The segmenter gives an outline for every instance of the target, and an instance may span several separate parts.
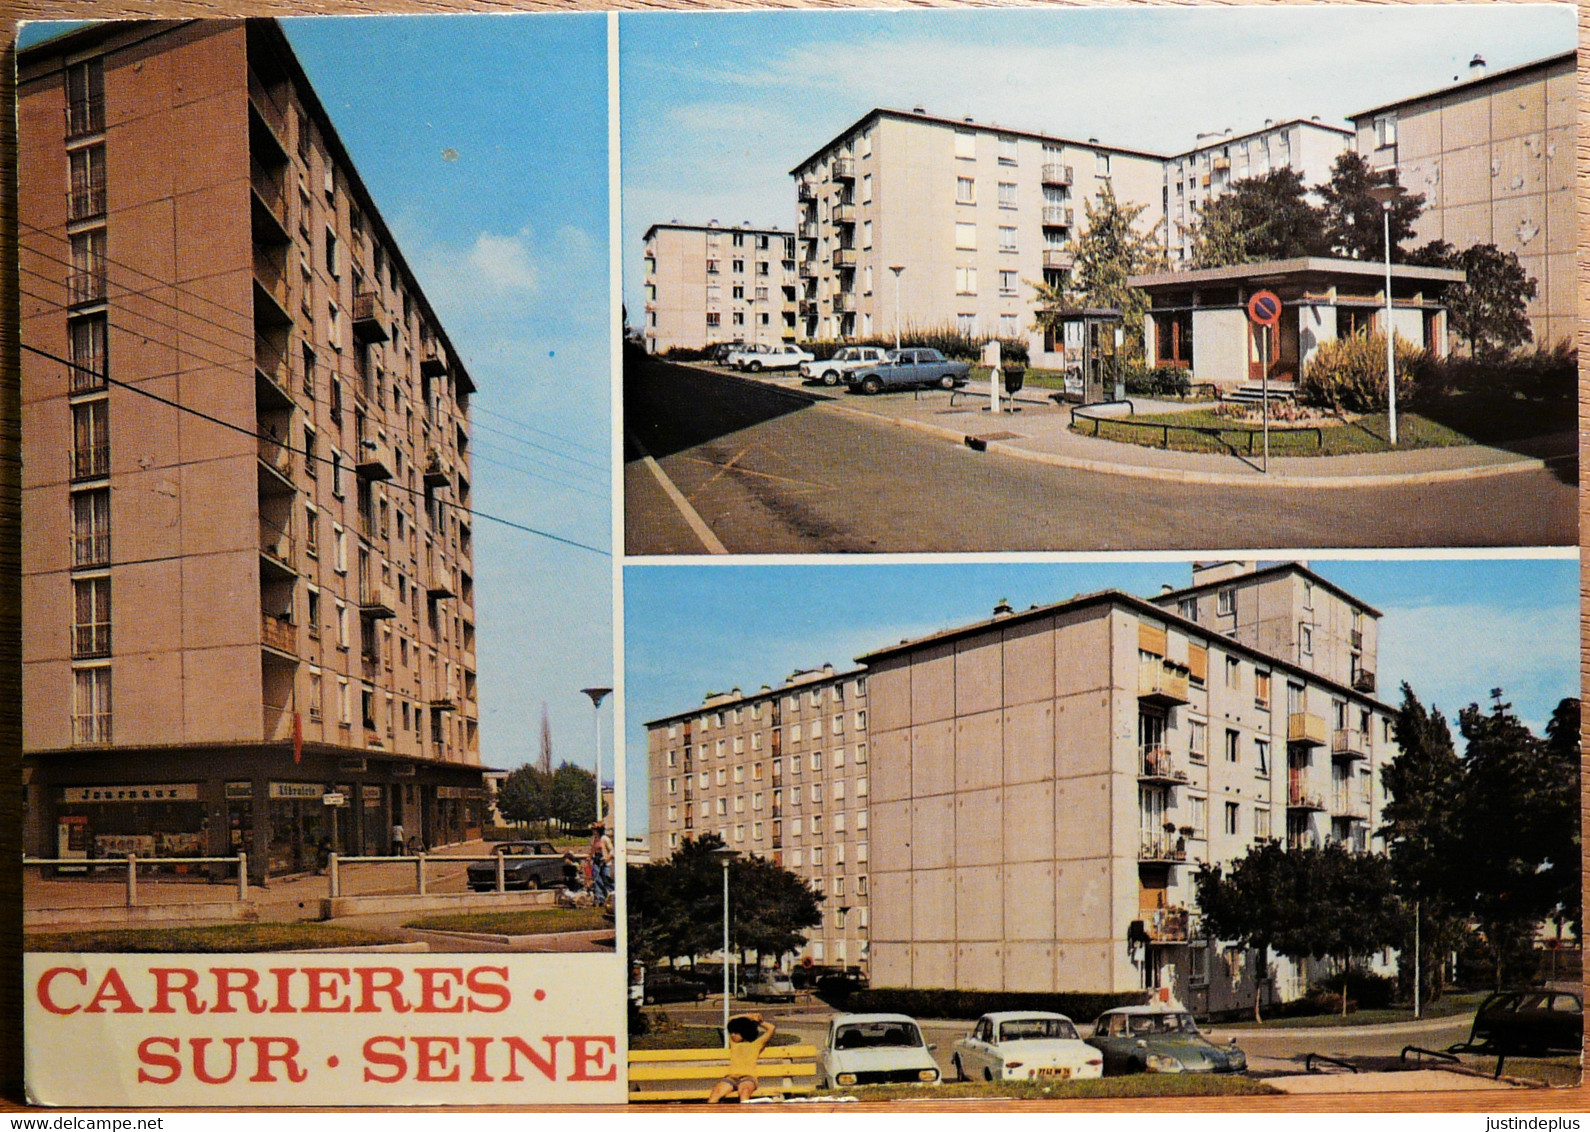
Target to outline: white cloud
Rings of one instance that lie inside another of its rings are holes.
[[[532,259],[529,246],[530,232],[526,229],[512,235],[504,236],[481,231],[467,256],[467,264],[476,271],[484,283],[500,292],[520,292],[535,294],[539,292],[540,274]]]

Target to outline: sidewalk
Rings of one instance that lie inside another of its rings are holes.
[[[1260,470],[1260,457],[1172,451],[1087,437],[1070,431],[1071,405],[1057,405],[1040,389],[1023,390],[1016,398],[1016,412],[989,413],[987,388],[970,387],[952,392],[935,389],[865,397],[837,389],[805,385],[797,375],[780,373],[744,374],[700,364],[703,371],[771,387],[812,403],[818,411],[841,413],[912,429],[959,444],[971,442],[987,451],[1061,467],[1174,482],[1248,486],[1329,487],[1419,485],[1543,470],[1549,461],[1571,458],[1577,454],[1577,433],[1571,428],[1518,445],[1520,452],[1480,445],[1329,457],[1272,457],[1268,474]],[[1198,406],[1133,398],[1138,412],[1184,411]]]

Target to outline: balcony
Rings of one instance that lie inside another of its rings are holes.
[[[1189,943],[1190,938],[1190,912],[1186,907],[1173,906],[1143,910],[1143,928],[1151,945],[1177,945]]]
[[[1350,644],[1353,649],[1363,649],[1363,631],[1354,629],[1356,630],[1350,630]]]
[[[814,201],[816,198],[816,193],[814,185],[809,181],[801,181],[797,183],[796,189],[798,201]]]
[[[380,302],[380,296],[376,293],[367,291],[355,295],[352,310],[352,328],[355,338],[361,342],[386,342],[389,336],[383,322],[385,313]]]
[[[69,303],[73,306],[85,305],[104,302],[107,294],[107,281],[105,264],[103,259],[89,269],[75,267],[71,270],[68,281]]]
[[[378,440],[366,439],[359,442],[355,465],[355,471],[357,475],[368,480],[381,481],[392,479],[394,462],[390,447],[385,442]]]
[[[816,221],[809,220],[801,222],[797,229],[797,233],[800,238],[806,240],[815,240],[818,235],[818,225]]]
[[[65,137],[67,141],[104,132],[105,126],[104,103],[102,98],[71,99],[65,107],[66,121]]]
[[[837,292],[830,297],[833,313],[854,313],[856,309],[855,298],[853,294],[848,292]]]
[[[839,247],[832,251],[832,263],[835,268],[844,269],[855,269],[857,262],[857,254],[854,248]]]
[[[1189,703],[1189,679],[1187,670],[1167,663],[1140,664],[1138,676],[1138,698],[1143,702],[1167,707],[1183,705]]]
[[[294,538],[288,530],[262,519],[260,523],[260,551],[263,558],[291,576],[296,576],[295,555],[296,546]]]
[[[1072,184],[1074,179],[1073,167],[1069,164],[1057,163],[1044,163],[1041,169],[1041,183],[1046,185],[1063,186],[1068,186]]]
[[[1325,720],[1320,716],[1306,712],[1291,712],[1288,717],[1288,729],[1287,740],[1289,745],[1312,747],[1325,745],[1327,741],[1327,729]]]
[[[424,482],[427,486],[436,487],[444,487],[450,485],[452,473],[451,465],[438,453],[433,451],[429,454],[423,475]]]
[[[799,301],[798,306],[799,314],[804,317],[814,317],[818,312],[818,305],[816,300],[803,298]]]
[[[457,596],[457,586],[453,579],[452,571],[444,567],[433,567],[428,572],[428,578],[426,586],[428,596],[433,599],[449,599]]]
[[[256,243],[272,246],[284,246],[291,242],[287,224],[287,200],[284,180],[254,162],[251,166],[251,232]]]
[[[106,212],[106,190],[103,183],[102,184],[74,185],[69,194],[68,220],[72,222],[88,220],[104,216]]]
[[[1153,746],[1140,749],[1138,777],[1140,782],[1158,785],[1173,785],[1185,783],[1189,780],[1186,771],[1177,766],[1171,753],[1164,747]]]
[[[1141,832],[1138,859],[1141,863],[1174,863],[1186,861],[1185,840],[1179,836],[1171,833],[1160,834]]]
[[[101,390],[107,388],[104,356],[100,355],[71,365],[69,372],[69,394],[76,394]]]
[[[258,456],[262,467],[267,469],[292,489],[293,454],[288,446],[271,436],[260,436],[258,440]]]
[[[261,616],[261,646],[293,657],[297,656],[297,629],[290,619],[284,616],[266,613]]]
[[[1376,674],[1372,671],[1361,669],[1352,676],[1352,685],[1355,690],[1367,694],[1374,694],[1376,690]]]
[[[1041,210],[1041,216],[1042,224],[1047,227],[1070,227],[1074,225],[1074,208],[1067,206],[1046,205]]]
[[[286,161],[286,151],[280,139],[285,136],[287,112],[285,107],[267,87],[258,74],[250,67],[247,78],[247,86],[251,106],[259,117],[261,123],[270,131],[271,139],[281,150],[281,160]]]
[[[73,626],[73,659],[91,659],[111,656],[111,624],[107,621]]]
[[[1057,249],[1047,248],[1042,251],[1042,268],[1049,270],[1071,270],[1076,262],[1073,253]]]
[[[444,375],[448,367],[447,359],[444,351],[438,343],[431,342],[426,346],[420,362],[421,375],[429,377],[436,377]]]
[[[73,481],[103,478],[109,475],[109,445],[108,440],[93,444],[74,447],[72,454],[71,472]]]
[[[77,567],[106,566],[110,564],[110,535],[108,531],[76,534],[71,535],[72,557],[72,566]]]
[[[849,225],[854,225],[856,221],[856,209],[853,203],[841,203],[835,205],[832,211],[832,219],[836,224]]]
[[[1298,776],[1289,777],[1287,809],[1291,810],[1310,811],[1323,811],[1325,807],[1323,796],[1320,792],[1308,789],[1305,782]]]
[[[1367,736],[1357,728],[1336,729],[1332,734],[1331,749],[1333,758],[1344,761],[1349,761],[1368,758],[1369,746],[1366,741]]]
[[[1330,814],[1335,818],[1368,820],[1368,801],[1350,788],[1338,788],[1332,791]]]
[[[112,741],[112,717],[110,711],[97,713],[77,714],[73,715],[73,744],[79,746],[92,746],[109,745]]]
[[[384,582],[363,581],[360,586],[360,616],[371,619],[382,619],[395,617],[398,603],[394,587]]]
[[[834,181],[854,181],[856,174],[854,159],[849,158],[837,158],[831,163],[831,176]]]

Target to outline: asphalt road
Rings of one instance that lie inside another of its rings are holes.
[[[649,361],[626,367],[626,549],[631,555],[703,553],[707,547],[641,457],[649,453],[729,554],[1261,548],[1531,546],[1576,544],[1576,488],[1547,470],[1431,485],[1348,488],[1249,488],[1175,483],[1059,468],[961,447],[900,428],[825,410],[770,388],[699,370]]]

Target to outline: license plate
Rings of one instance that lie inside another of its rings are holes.
[[[1073,1071],[1068,1067],[1046,1067],[1044,1068],[1039,1068],[1035,1071],[1037,1077],[1048,1077],[1069,1078]]]

